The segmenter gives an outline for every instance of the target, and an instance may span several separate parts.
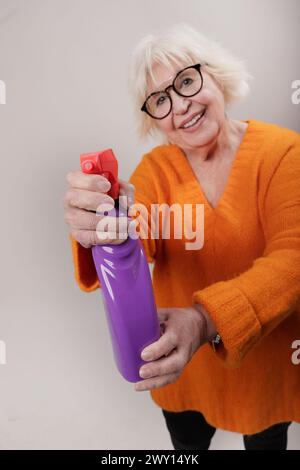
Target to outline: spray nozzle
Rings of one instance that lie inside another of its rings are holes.
[[[95,174],[99,174],[103,176],[108,179],[111,185],[111,189],[108,193],[113,199],[117,199],[119,195],[118,170],[118,163],[112,149],[103,150],[105,151],[83,154],[80,156],[81,168],[84,173]]]

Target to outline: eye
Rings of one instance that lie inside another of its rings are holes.
[[[181,86],[188,86],[193,83],[193,79],[189,78],[185,78],[183,81],[182,79]]]
[[[165,96],[160,96],[156,101],[156,106],[160,106],[161,105],[165,102],[166,98]]]

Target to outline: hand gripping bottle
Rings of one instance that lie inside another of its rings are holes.
[[[152,283],[149,268],[140,238],[134,239],[129,237],[120,245],[109,244],[105,245],[93,245],[92,250],[93,259],[102,291],[107,321],[109,326],[115,361],[122,376],[130,382],[136,382],[142,380],[139,374],[140,367],[145,363],[141,358],[141,352],[145,347],[159,339],[160,335],[160,327],[152,287]],[[115,210],[109,211],[109,215],[127,217],[127,212],[118,206],[119,185],[118,180],[118,164],[112,149],[99,152],[80,155],[81,168],[84,173],[102,174],[111,182],[111,188],[108,193],[115,201]]]

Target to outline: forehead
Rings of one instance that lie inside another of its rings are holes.
[[[182,64],[181,65],[173,64],[169,66],[162,64],[155,63],[151,70],[151,76],[149,73],[147,80],[147,94],[149,94],[156,90],[160,90],[166,88],[170,84],[171,84],[176,74],[181,70],[187,66]]]

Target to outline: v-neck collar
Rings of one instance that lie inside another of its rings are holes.
[[[176,191],[178,199],[187,203],[196,200],[200,203],[202,202],[210,212],[215,213],[219,211],[221,207],[225,202],[232,186],[237,183],[237,173],[239,169],[247,163],[242,158],[245,151],[249,152],[249,144],[253,143],[252,135],[254,130],[256,121],[252,120],[245,120],[244,122],[248,124],[242,140],[236,152],[225,187],[215,207],[213,207],[206,197],[201,185],[192,168],[183,150],[178,145],[172,145],[175,150],[177,171],[181,172],[180,181],[177,186]]]

